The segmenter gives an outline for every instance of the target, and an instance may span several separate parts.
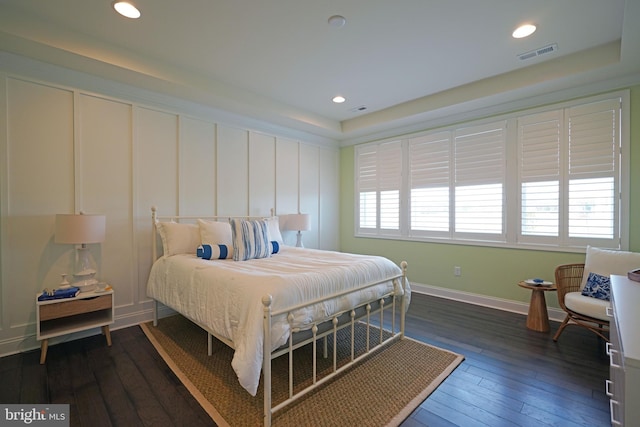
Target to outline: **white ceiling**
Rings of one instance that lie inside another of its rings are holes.
[[[581,85],[638,75],[640,71],[640,0],[323,0],[134,0],[143,15],[138,21],[124,18],[112,11],[111,0],[0,0],[0,49],[167,94],[174,95],[251,118],[337,140],[348,140],[449,113],[457,107],[478,108],[477,102],[505,102]],[[527,39],[514,40],[510,34],[517,25],[527,22],[535,23],[539,30]],[[559,47],[556,52],[523,62],[517,55],[554,43]],[[348,20],[343,28],[334,28],[326,22],[331,15],[341,14]],[[330,100],[336,93],[347,97],[347,103],[336,105]],[[365,111],[352,111],[365,105]]]

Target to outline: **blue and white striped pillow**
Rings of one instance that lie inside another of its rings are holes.
[[[221,244],[219,245],[215,245],[203,244],[197,248],[197,257],[207,260],[216,259],[227,259],[232,258],[233,251],[232,246],[225,245]]]
[[[252,259],[265,258],[270,257],[272,253],[272,245],[269,240],[268,227],[267,222],[263,220],[246,220],[232,219],[230,220],[232,230],[234,247],[233,256],[234,261],[243,261]]]

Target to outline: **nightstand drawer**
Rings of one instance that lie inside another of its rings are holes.
[[[79,314],[108,309],[112,307],[112,295],[105,295],[93,298],[82,299],[55,304],[49,304],[40,306],[40,320],[43,321],[71,316]]]

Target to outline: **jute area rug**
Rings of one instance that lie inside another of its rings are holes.
[[[273,426],[398,426],[464,360],[463,356],[422,343],[409,338],[404,338],[378,351],[302,398],[274,414],[272,420]],[[217,424],[223,426],[257,426],[263,424],[262,381],[255,398],[240,386],[231,365],[233,350],[214,338],[212,357],[207,355],[206,332],[182,316],[176,315],[161,319],[157,327],[149,323],[140,326],[162,357]],[[272,393],[274,405],[288,398],[288,356],[282,356],[272,362]],[[312,383],[311,364],[312,346],[308,345],[294,352],[294,382],[296,391]],[[338,333],[338,366],[350,357],[350,346],[347,342],[351,333],[348,327]],[[366,346],[366,328],[359,324],[356,330],[356,357]],[[319,377],[332,370],[332,357],[323,360],[319,343],[318,370]],[[379,339],[379,330],[374,328],[370,332],[371,341]],[[329,350],[332,355],[332,339],[329,339]],[[344,345],[340,340],[346,338]]]

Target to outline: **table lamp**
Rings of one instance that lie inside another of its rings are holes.
[[[291,214],[287,216],[286,226],[288,230],[293,230],[297,231],[297,238],[296,247],[304,247],[302,241],[302,236],[301,231],[305,231],[310,230],[310,214],[305,214],[299,213],[297,214]]]
[[[77,272],[73,275],[80,280],[82,284],[86,285],[93,277],[96,273],[96,270],[91,268],[90,256],[87,244],[104,242],[105,236],[105,227],[106,219],[104,215],[90,215],[81,213],[79,214],[56,214],[55,243],[80,245],[77,249],[76,266]]]

